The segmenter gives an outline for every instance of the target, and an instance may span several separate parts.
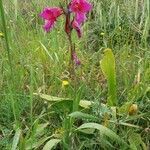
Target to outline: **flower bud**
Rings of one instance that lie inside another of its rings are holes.
[[[129,115],[135,115],[137,113],[138,109],[138,105],[136,104],[132,104],[129,108],[129,112],[128,110]]]

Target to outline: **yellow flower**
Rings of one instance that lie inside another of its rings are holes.
[[[4,37],[4,35],[1,31],[0,33],[0,37]]]
[[[69,82],[67,80],[63,80],[62,83],[62,87],[70,85],[69,84]]]
[[[103,32],[101,32],[100,35],[104,36],[106,34]]]

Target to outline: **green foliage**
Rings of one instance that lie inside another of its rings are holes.
[[[111,49],[105,49],[103,58],[100,62],[100,65],[103,73],[107,80],[108,88],[108,105],[112,106],[116,106],[118,104],[117,99],[117,94],[116,90],[117,92],[116,85],[116,74],[115,65],[116,67],[115,63],[115,59]]]
[[[43,150],[50,150],[62,140],[56,139],[51,139],[51,140],[47,142],[43,148]]]
[[[96,129],[100,131],[100,134],[103,138],[104,135],[110,138],[111,140],[121,144],[123,144],[128,147],[128,144],[123,141],[116,133],[106,127],[96,123],[86,123],[77,128],[77,130],[80,130],[88,128]]]
[[[70,116],[70,117],[78,119],[82,119],[85,120],[86,119],[95,121],[99,119],[98,118],[89,114],[80,112],[74,112],[68,115]]]
[[[145,144],[142,140],[140,135],[136,133],[132,133],[129,137],[130,148],[133,150],[137,150],[143,148],[141,149],[146,150],[147,149]]]
[[[74,100],[70,98],[64,98],[56,97],[45,94],[39,94],[40,97],[44,100],[48,101],[49,103],[50,101],[50,107],[59,107],[59,109],[63,109],[63,110],[68,107],[70,107],[70,109],[73,108],[73,102]],[[92,105],[92,101],[84,100],[80,100],[78,105],[82,108],[87,109],[91,107]],[[36,95],[38,95],[37,93],[33,93]],[[61,106],[65,105],[64,106],[64,107]]]
[[[79,41],[74,31],[73,38],[77,52],[81,61],[82,65],[75,68],[76,78],[72,77],[69,71],[69,60],[70,56],[68,52],[69,49],[63,29],[63,20],[59,18],[55,29],[46,35],[42,30],[43,21],[39,18],[39,14],[44,7],[49,6],[58,6],[62,0],[50,1],[45,0],[41,1],[31,0],[0,0],[0,150],[18,149],[23,150],[57,149],[94,150],[102,149],[106,150],[125,149],[145,150],[149,148],[150,130],[150,112],[149,114],[150,106],[150,46],[150,15],[149,0],[128,0],[124,1],[114,0],[90,0],[93,4],[93,10],[87,17],[89,18],[83,28],[83,37]],[[129,112],[130,108],[134,103],[137,107],[136,113],[130,114]],[[69,84],[66,86],[62,86],[63,80],[67,80]]]

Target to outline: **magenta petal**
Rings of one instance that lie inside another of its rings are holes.
[[[53,14],[52,13],[50,8],[45,8],[40,15],[42,18],[47,20],[51,19]]]
[[[82,7],[84,12],[88,12],[92,10],[92,3],[91,5],[88,1],[84,0],[80,0],[82,1]]]
[[[77,13],[75,17],[75,19],[78,23],[79,25],[85,22],[87,18],[86,19],[86,14],[84,13]]]
[[[48,7],[47,8],[46,7],[40,15],[45,21],[45,23],[43,27],[46,32],[48,32],[53,28],[56,21],[59,16],[63,13],[62,9],[55,7],[52,8]]]
[[[55,7],[53,8],[51,8],[52,13],[53,11],[53,16],[56,18],[60,16],[61,14],[62,16],[63,10],[61,8]]]
[[[91,11],[92,7],[92,3],[91,5],[87,0],[72,0],[70,4],[70,9],[71,11],[76,13],[79,12],[86,13],[90,11]]]
[[[43,27],[46,32],[52,31],[51,30],[54,26],[55,22],[49,21],[46,20],[44,26]]]
[[[62,10],[61,9],[56,7],[50,8],[51,7],[46,7],[40,15],[42,18],[48,20],[55,19],[61,15],[62,14]]]

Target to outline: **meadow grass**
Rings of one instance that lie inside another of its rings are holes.
[[[60,18],[54,30],[47,34],[42,30],[43,20],[39,18],[39,14],[45,6],[58,6],[60,1],[12,0],[0,0],[0,83],[0,150],[6,150],[51,149],[51,148],[60,149],[77,150],[122,149],[145,150],[149,149],[150,131],[150,53],[150,4],[149,0],[134,0],[130,1],[108,0],[91,0],[94,7],[93,11],[88,16],[88,20],[83,27],[84,36],[79,40],[74,31],[73,38],[76,45],[77,54],[83,64],[75,70],[76,76],[76,80],[70,79],[69,66],[69,46],[64,29],[64,23],[63,18]],[[100,61],[104,59],[105,54],[104,49],[111,48],[114,55],[116,71],[117,105],[113,107],[107,104],[108,94],[108,78],[104,74]],[[69,85],[63,86],[61,82],[65,80],[69,82]]]

